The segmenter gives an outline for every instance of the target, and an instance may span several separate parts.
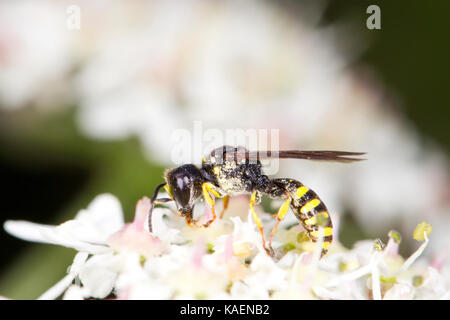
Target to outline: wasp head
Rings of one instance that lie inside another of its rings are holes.
[[[191,164],[187,164],[173,169],[168,170],[165,174],[165,179],[168,187],[167,188],[170,195],[174,200],[176,204],[178,212],[182,215],[188,218],[192,218],[192,213],[195,200],[201,196],[202,192],[203,177],[199,169],[195,166]]]

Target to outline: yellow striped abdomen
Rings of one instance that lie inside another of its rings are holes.
[[[322,229],[323,235],[322,256],[327,253],[328,248],[331,243],[333,238],[332,233],[333,233],[332,224],[327,208],[325,205],[315,192],[299,183],[294,190],[290,187],[290,193],[292,198],[291,207],[294,213],[303,225],[312,241],[317,242],[320,235],[320,229]]]

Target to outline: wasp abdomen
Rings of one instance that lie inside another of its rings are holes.
[[[332,222],[326,206],[314,191],[298,183],[294,192],[291,187],[290,193],[293,201],[291,201],[291,207],[294,213],[301,222],[303,226],[306,230],[310,238],[315,242],[317,241],[320,234],[319,228],[323,228],[323,233],[322,256],[327,252],[328,248],[332,241]]]
[[[318,241],[320,234],[320,228],[322,228],[323,233],[322,256],[327,253],[328,248],[332,241],[332,222],[326,206],[314,191],[305,186],[299,181],[292,179],[283,178],[281,179],[272,179],[262,191],[274,198],[286,198],[288,194],[291,199],[290,206],[292,210],[307,232],[311,240],[315,242]]]

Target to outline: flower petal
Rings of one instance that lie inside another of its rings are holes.
[[[84,287],[88,289],[89,296],[96,298],[104,298],[111,293],[119,271],[122,266],[122,257],[119,255],[115,255],[111,253],[101,254],[91,257],[82,267],[79,274],[80,279]]]
[[[15,221],[9,220],[4,223],[4,228],[8,233],[24,240],[45,243],[54,244],[63,246],[73,248],[79,251],[85,251],[91,253],[99,253],[111,250],[111,249],[103,245],[93,244],[87,243],[75,238],[71,235],[66,233],[64,229],[59,229],[58,227],[47,225],[34,223],[26,221]]]
[[[95,242],[100,241],[104,243],[111,234],[123,227],[124,223],[123,213],[121,205],[118,199],[111,194],[102,194],[95,197],[93,201],[89,205],[87,209],[80,210],[74,220],[81,224],[74,226],[74,231],[78,233],[75,229],[78,228],[83,231],[87,241]]]

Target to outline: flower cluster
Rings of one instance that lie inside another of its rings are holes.
[[[260,235],[247,210],[242,210],[247,199],[237,197],[224,219],[217,219],[208,229],[188,227],[183,220],[171,214],[169,208],[155,208],[152,216],[153,234],[147,230],[150,201],[147,197],[138,201],[134,221],[125,225],[119,200],[109,194],[104,194],[96,197],[86,210],[81,210],[74,219],[57,226],[42,225],[23,221],[7,221],[4,226],[8,232],[25,240],[57,244],[79,250],[66,276],[41,296],[40,299],[54,299],[60,297],[64,299],[110,298],[123,299],[450,299],[450,270],[443,265],[444,257],[440,257],[427,264],[423,259],[417,260],[427,245],[432,226],[425,223],[419,224],[414,233],[414,239],[424,242],[415,253],[405,260],[399,255],[400,234],[393,231],[389,233],[389,239],[386,245],[379,241],[367,240],[356,243],[352,249],[346,249],[337,241],[331,246],[328,254],[320,260],[320,247],[303,238],[301,226],[281,227],[274,240],[275,257],[268,256],[262,247]],[[270,224],[271,220],[268,214],[263,223]]]

